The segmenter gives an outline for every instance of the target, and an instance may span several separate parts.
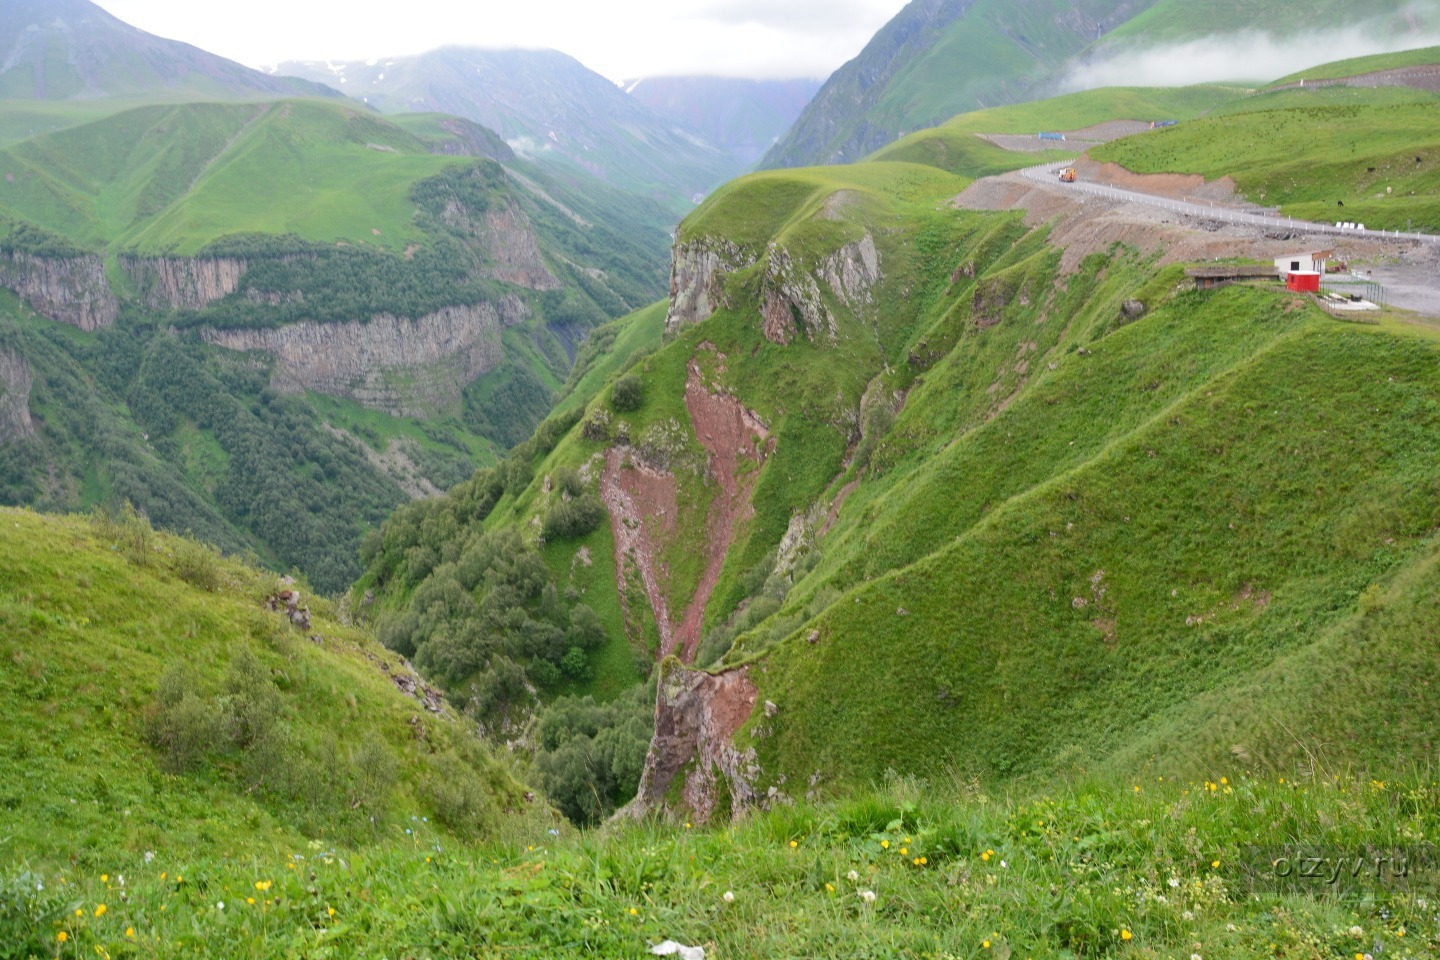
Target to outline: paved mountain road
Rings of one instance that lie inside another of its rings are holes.
[[[1049,163],[1020,170],[1019,174],[1028,180],[1067,192],[1076,192],[1118,201],[1146,204],[1187,217],[1255,226],[1267,229],[1281,229],[1297,233],[1338,235],[1348,237],[1411,239],[1433,244],[1440,243],[1440,236],[1424,234],[1336,227],[1332,224],[1324,224],[1290,218],[1276,213],[1264,213],[1175,199],[1096,182],[1061,183],[1058,179],[1061,169],[1076,164],[1074,160]]]

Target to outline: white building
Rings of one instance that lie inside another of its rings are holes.
[[[1278,257],[1274,260],[1277,276],[1285,277],[1292,273],[1303,272],[1325,273],[1328,260],[1333,254],[1333,250],[1299,253]]]

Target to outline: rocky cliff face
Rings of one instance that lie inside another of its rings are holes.
[[[18,251],[0,252],[0,285],[18,294],[37,312],[53,320],[70,324],[84,330],[91,331],[112,324],[120,312],[118,301],[106,277],[103,263],[98,256],[42,257]]]
[[[545,263],[533,226],[524,211],[512,202],[487,209],[482,218],[473,218],[468,210],[459,201],[450,201],[441,215],[442,221],[452,227],[471,234],[479,248],[493,264],[489,274],[500,281],[536,290],[557,290],[561,285]]]
[[[235,292],[248,268],[247,260],[232,258],[187,258],[123,258],[122,266],[135,284],[143,301],[153,309],[201,309]]]
[[[655,731],[642,773],[637,798],[620,813],[640,820],[656,811],[665,811],[675,778],[687,770],[679,795],[684,805],[679,812],[704,824],[716,815],[728,815],[758,801],[753,784],[760,773],[753,750],[739,751],[731,740],[755,708],[758,693],[745,668],[714,675],[684,667],[678,660],[671,658],[661,663],[657,694]]]
[[[727,274],[753,265],[755,258],[730,241],[713,237],[703,237],[684,243],[677,242],[673,250],[670,287],[670,304],[666,319],[666,332],[671,335],[684,325],[701,322],[713,314],[723,301],[722,279]]]
[[[31,371],[23,358],[9,351],[0,351],[0,443],[31,436],[34,431],[28,408],[28,400],[33,381]]]
[[[277,389],[293,391],[308,389],[333,396],[352,399],[369,407],[401,416],[430,416],[459,402],[463,387],[501,362],[501,328],[524,321],[531,313],[521,299],[511,295],[498,302],[449,307],[415,320],[383,314],[366,321],[334,324],[303,323],[269,329],[207,330],[201,335],[210,343],[233,350],[263,351],[278,358],[272,381]]]

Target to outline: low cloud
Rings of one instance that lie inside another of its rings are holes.
[[[1440,24],[1433,8],[1413,8],[1404,15],[1416,29],[1399,37],[1385,23],[1373,22],[1280,36],[1253,29],[1211,36],[1187,42],[1144,48],[1115,47],[1072,67],[1061,84],[1068,91],[1114,86],[1176,87],[1208,82],[1233,81],[1267,82],[1332,61],[1429,46],[1440,45]]]

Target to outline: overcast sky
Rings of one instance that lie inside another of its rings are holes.
[[[570,0],[480,0],[470,3],[418,0],[98,0],[108,12],[150,33],[184,41],[257,68],[287,60],[353,60],[416,53],[449,44],[501,47],[549,47],[572,55],[590,68],[614,80],[668,74],[706,74],[762,78],[826,77],[838,66],[857,55],[873,34],[905,5],[905,0]]]

